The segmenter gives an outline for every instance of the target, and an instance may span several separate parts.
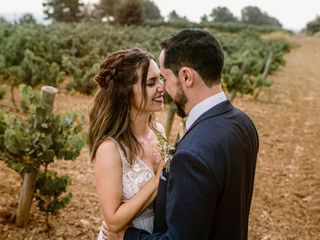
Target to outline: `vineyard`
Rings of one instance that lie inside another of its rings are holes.
[[[89,161],[88,150],[84,145],[88,111],[95,87],[91,80],[105,56],[115,50],[132,47],[139,47],[147,50],[157,57],[160,50],[159,44],[162,39],[174,33],[177,29],[169,26],[147,27],[125,27],[119,28],[104,24],[55,24],[46,26],[33,24],[10,24],[0,21],[0,92],[4,99],[0,101],[0,150],[2,151],[0,165],[0,176],[3,180],[0,187],[0,239],[95,239],[101,222],[95,187],[92,165]],[[265,35],[251,30],[234,33],[224,33],[208,27],[207,30],[215,34],[223,46],[226,57],[223,75],[223,88],[236,105],[250,114],[257,126],[261,142],[250,222],[250,239],[315,239],[320,233],[319,182],[317,162],[320,154],[316,148],[319,137],[320,106],[316,99],[320,75],[317,65],[320,54],[320,38],[316,36],[312,38],[271,34]],[[19,228],[14,225],[14,214],[18,208],[22,181],[25,173],[33,171],[38,174],[35,195],[31,205],[29,221],[25,228]],[[44,85],[56,86],[58,90],[53,107],[42,99],[37,90]],[[181,121],[175,116],[170,139],[181,131]],[[165,125],[171,108],[168,104],[165,110],[157,115],[157,119]],[[60,192],[52,193],[50,186],[59,186]],[[38,184],[48,180],[48,184]],[[27,86],[22,88],[21,83]]]
[[[15,86],[22,83],[32,86],[47,84],[54,86],[59,85],[67,76],[69,80],[65,85],[65,89],[78,91],[84,94],[90,94],[95,90],[91,80],[103,59],[110,53],[116,50],[133,47],[139,47],[148,51],[157,57],[160,51],[160,41],[174,33],[177,29],[170,27],[130,27],[117,28],[113,26],[104,24],[56,24],[47,26],[32,24],[20,24],[12,25],[0,22],[0,73],[8,83]],[[226,66],[224,70],[225,84],[229,92],[238,92],[246,94],[252,94],[261,87],[271,85],[266,79],[266,75],[275,71],[283,62],[283,54],[289,51],[289,46],[284,42],[273,40],[262,40],[257,32],[251,31],[244,31],[238,34],[225,34],[219,33],[213,29],[207,29],[215,34],[220,41],[226,53]],[[271,64],[265,73],[265,69],[268,62],[268,58],[272,58]]]

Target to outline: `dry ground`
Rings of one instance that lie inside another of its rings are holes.
[[[320,105],[317,99],[320,88],[320,37],[306,37],[300,36],[290,37],[285,37],[295,46],[285,58],[288,64],[271,77],[274,83],[270,88],[263,90],[259,97],[258,101],[253,101],[251,97],[240,97],[235,100],[234,104],[248,113],[256,124],[260,137],[260,151],[257,166],[253,200],[250,220],[249,239],[273,240],[288,239],[320,239],[320,151],[318,147],[320,136]],[[35,239],[95,239],[100,225],[99,207],[95,191],[95,184],[92,165],[89,161],[87,149],[84,149],[80,157],[72,162],[60,161],[52,167],[63,173],[69,174],[73,180],[71,188],[73,199],[69,206],[57,216],[50,219],[54,229],[49,232],[43,232],[45,226],[43,214],[38,211],[34,204],[32,208],[30,222],[27,228],[23,229],[17,228],[0,216],[0,239],[28,240]],[[1,161],[0,164],[0,212],[13,211],[17,206],[20,184],[20,180],[16,173],[7,168]],[[57,96],[55,108],[59,113],[74,108],[86,116],[88,107],[91,98],[78,95],[71,96],[62,92]],[[180,131],[180,121],[176,119],[173,135]],[[164,123],[165,113],[157,115],[159,121]],[[6,99],[1,103],[10,104]]]

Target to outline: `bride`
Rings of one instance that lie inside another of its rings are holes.
[[[98,240],[107,239],[106,225],[110,231],[115,233],[121,231],[129,225],[152,232],[153,228],[153,214],[152,203],[156,196],[160,175],[163,165],[161,154],[157,149],[157,135],[164,135],[164,128],[153,120],[153,113],[163,109],[163,98],[164,86],[160,76],[160,71],[152,55],[137,48],[112,52],[100,66],[100,70],[95,77],[95,81],[99,87],[94,99],[90,113],[89,140],[90,156],[94,163],[94,168],[97,194],[100,204],[103,220],[102,226],[98,236]]]

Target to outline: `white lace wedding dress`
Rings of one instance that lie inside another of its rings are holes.
[[[122,163],[122,180],[123,184],[122,189],[123,194],[122,195],[122,203],[127,201],[144,186],[144,184],[150,180],[154,175],[154,173],[141,159],[137,158],[131,168],[125,157],[124,153],[120,147],[118,142],[112,138],[107,138],[113,141],[116,145],[119,151]],[[153,222],[154,216],[152,206],[150,207],[144,210],[145,211],[132,221],[132,225],[137,228],[146,230],[152,234],[153,228]],[[107,239],[103,232],[104,224],[102,224],[97,240],[103,240]]]

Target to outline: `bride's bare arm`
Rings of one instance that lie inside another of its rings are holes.
[[[158,186],[160,173],[160,167],[156,176],[149,181],[130,199],[125,203],[121,203],[122,193],[122,166],[119,152],[115,143],[110,140],[107,140],[100,145],[97,151],[95,160],[94,169],[96,181],[96,185],[97,193],[101,208],[105,223],[108,225],[109,231],[113,232],[117,232],[123,229],[141,212],[150,205],[150,204],[155,198]]]

